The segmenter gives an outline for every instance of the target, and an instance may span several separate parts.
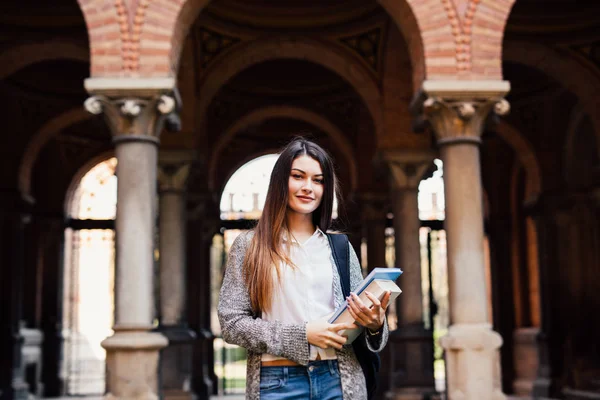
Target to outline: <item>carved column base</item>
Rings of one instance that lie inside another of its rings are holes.
[[[506,400],[506,396],[501,392],[499,349],[502,344],[502,337],[491,329],[490,324],[477,323],[475,324],[456,324],[451,326],[447,335],[440,339],[440,344],[445,350],[448,391],[449,398],[453,400]]]
[[[133,400],[148,400],[159,399],[159,389],[157,381],[160,349],[167,347],[168,341],[163,335],[142,330],[130,330],[115,328],[115,334],[102,342],[102,346],[106,349],[107,383],[107,392],[106,399]]]
[[[196,396],[192,393],[191,386],[192,365],[193,353],[193,342],[196,338],[195,333],[184,326],[164,326],[157,329],[169,340],[169,345],[161,351],[160,372],[163,394],[165,399],[192,399]]]
[[[389,393],[385,396],[393,398],[397,395],[404,394],[408,400],[419,394],[435,394],[435,386],[433,366],[433,342],[432,333],[424,328],[422,323],[400,326],[397,330],[390,332],[389,342],[391,371]]]
[[[32,396],[29,391],[29,385],[21,378],[13,379],[10,391],[7,396],[11,396],[15,400],[30,400]],[[6,397],[9,398],[11,397]]]
[[[209,399],[210,396],[218,393],[218,379],[215,379],[214,370],[214,336],[210,330],[201,328],[198,332],[198,339],[196,345],[196,362],[194,366],[195,370],[195,391],[199,399]]]
[[[26,377],[31,393],[35,395],[38,398],[42,398],[44,391],[43,383],[41,379],[42,365],[42,344],[44,339],[42,331],[38,329],[29,329],[21,327],[20,332],[24,340],[24,345],[22,351],[22,360],[24,368],[26,372]]]
[[[524,396],[531,396],[537,371],[539,366],[539,359],[536,338],[539,332],[539,328],[521,328],[514,331],[514,341],[515,379],[513,383],[513,387],[515,395]]]
[[[533,383],[532,396],[534,398],[548,398],[552,396],[557,392],[556,385],[552,377],[552,369],[550,365],[550,359],[548,338],[544,333],[540,331],[537,336],[536,339],[539,357],[539,366],[536,377]]]

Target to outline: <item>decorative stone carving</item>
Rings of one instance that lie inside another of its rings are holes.
[[[170,95],[160,94],[151,97],[133,97],[113,98],[102,95],[96,95],[92,96],[85,101],[84,105],[87,111],[96,115],[103,113],[106,120],[113,134],[115,140],[122,136],[136,135],[141,136],[143,135],[157,142],[166,117],[177,111],[176,98]]]
[[[146,10],[151,0],[139,0],[135,1],[119,0],[114,0],[114,5],[117,12],[118,23],[120,27],[121,51],[124,69],[129,72],[134,72],[139,70],[140,44],[140,39],[142,28],[144,24]]]
[[[462,142],[480,143],[482,133],[486,119],[492,110],[496,115],[506,115],[510,110],[510,104],[503,98],[511,86],[505,81],[479,81],[463,82],[457,81],[453,82],[447,81],[424,81],[421,94],[413,102],[413,110],[418,114],[422,114],[427,121],[431,124],[440,145],[447,143]]]
[[[157,174],[160,192],[171,191],[179,192],[183,191],[191,170],[191,164],[195,157],[195,153],[192,151],[183,150],[181,151],[161,151],[159,154],[159,161]]]
[[[470,101],[447,99],[448,100],[436,97],[429,97],[423,104],[423,111],[427,119],[432,125],[438,137],[438,144],[457,141],[472,141],[476,143],[480,143],[480,138],[486,118],[492,110],[499,115],[506,115],[511,107],[505,99],[477,99]]]
[[[406,151],[390,151],[383,154],[383,157],[389,168],[391,181],[390,181],[392,189],[409,189],[416,190],[420,182],[431,165],[436,155],[431,151],[426,151],[408,150]]]
[[[241,42],[241,39],[223,34],[206,28],[206,27],[199,28],[200,48],[200,66],[204,69],[222,52],[240,42]]]
[[[381,67],[382,51],[382,39],[384,36],[385,24],[354,35],[341,38],[340,42],[350,49],[366,62],[373,71],[377,73]]]
[[[473,20],[478,4],[481,0],[441,0],[447,15],[448,20],[452,29],[452,33],[454,37],[457,63],[457,69],[460,71],[467,71],[471,70],[471,55],[472,51],[471,44],[472,28],[471,30]]]

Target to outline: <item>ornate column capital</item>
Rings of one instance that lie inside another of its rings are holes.
[[[389,196],[385,193],[368,192],[370,193],[361,193],[359,198],[361,204],[363,220],[368,221],[377,221],[381,222],[385,220],[389,203]]]
[[[160,150],[158,157],[158,167],[157,174],[159,189],[160,192],[180,192],[184,191],[190,171],[191,165],[195,158],[195,152],[190,150]]]
[[[438,145],[461,142],[469,142],[477,144],[481,143],[481,136],[486,118],[491,111],[499,115],[504,115],[508,113],[511,105],[503,98],[510,89],[510,84],[506,81],[425,81],[419,94],[413,102],[412,109],[431,124],[435,133]]]
[[[388,167],[390,172],[390,182],[392,190],[416,190],[420,182],[432,164],[435,157],[435,152],[426,150],[394,150],[382,152],[382,156]]]
[[[109,126],[115,142],[126,140],[140,140],[158,143],[160,134],[166,121],[169,128],[178,128],[178,113],[181,107],[181,101],[173,79],[144,80],[116,79],[87,79],[84,85],[91,95],[84,104],[87,111],[96,115],[103,114]]]

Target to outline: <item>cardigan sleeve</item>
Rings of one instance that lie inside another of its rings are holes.
[[[371,335],[365,330],[365,334],[361,336],[365,338],[369,350],[376,352],[382,351],[388,341],[389,331],[387,322],[387,318],[385,318],[381,333],[377,335]],[[360,283],[363,279],[360,263],[353,247],[349,245],[350,251],[350,285],[353,291]]]
[[[218,308],[218,315],[223,337],[226,342],[243,347],[250,351],[257,353],[266,353],[286,358],[303,365],[309,364],[310,349],[306,334],[306,323],[300,324],[288,324],[277,321],[266,321],[254,315],[246,285],[243,278],[242,270],[244,257],[252,236],[252,233],[243,233],[236,238],[230,250],[220,293]]]

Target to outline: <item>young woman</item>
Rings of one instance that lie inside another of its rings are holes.
[[[239,236],[231,247],[219,300],[218,311],[223,337],[227,342],[247,348],[247,399],[335,399],[360,400],[368,398],[363,372],[351,345],[344,346],[347,339],[339,334],[345,329],[356,328],[354,324],[329,324],[326,317],[346,300],[357,323],[365,327],[367,333],[356,340],[366,340],[368,348],[374,352],[381,351],[387,342],[388,333],[385,313],[389,300],[389,292],[380,302],[371,295],[374,306],[368,309],[354,293],[344,300],[338,272],[334,262],[326,233],[331,224],[336,183],[333,162],[324,150],[314,143],[304,139],[296,139],[283,149],[272,173],[263,213],[255,229]],[[357,257],[351,246],[350,263],[351,287],[356,287],[362,279],[361,268]]]

